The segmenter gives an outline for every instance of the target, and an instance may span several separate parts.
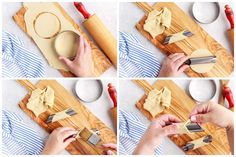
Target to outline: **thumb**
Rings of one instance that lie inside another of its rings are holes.
[[[164,136],[173,135],[173,134],[177,134],[177,126],[173,124],[171,125],[166,126],[163,128],[163,132]]]
[[[70,138],[68,139],[64,142],[64,143],[66,147],[72,142],[76,140],[75,138]]]
[[[60,56],[59,59],[61,61],[69,67],[70,67],[70,66],[72,62],[72,61],[67,58],[63,56]]]
[[[190,120],[193,122],[201,123],[205,123],[210,121],[209,116],[208,114],[197,114],[199,115],[195,115],[191,116]]]

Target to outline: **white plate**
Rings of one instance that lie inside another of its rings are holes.
[[[75,89],[76,94],[80,100],[84,101],[85,102],[91,102],[95,101],[100,98],[101,94],[102,96],[103,89],[102,82],[99,80],[87,80],[81,79],[76,82]]]
[[[216,92],[216,82],[213,80],[201,80],[197,79],[199,80],[192,80],[189,85],[189,92],[192,98],[198,102],[205,102],[209,101],[215,96]]]

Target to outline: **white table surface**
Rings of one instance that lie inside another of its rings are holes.
[[[35,44],[20,28],[14,21],[12,17],[22,6],[23,5],[19,2],[4,2],[6,3],[2,3],[2,14],[5,16],[2,16],[2,30],[7,31],[16,35],[21,38],[27,48],[33,52],[34,52],[40,55],[43,59],[43,61],[45,65],[45,77],[62,77],[62,76],[57,70],[50,67],[41,53]],[[84,4],[88,11],[92,14],[92,13],[96,13],[101,19],[114,36],[117,37],[117,6],[115,2],[107,2],[105,6],[103,3],[92,2],[94,3],[88,2],[84,2]],[[67,12],[81,27],[86,33],[87,31],[83,28],[82,23],[84,18],[80,14],[74,7],[72,2],[67,3],[65,1],[64,3],[60,3],[62,6]],[[111,67],[100,76],[103,77],[115,77],[116,75],[116,71],[114,67]],[[108,15],[109,12],[109,17]]]
[[[148,119],[136,108],[135,103],[143,96],[144,92],[144,91],[131,81],[129,80],[123,80],[123,79],[119,81],[119,109],[131,112],[136,114],[141,117],[141,121],[146,124],[148,124],[150,123]],[[181,149],[176,146],[170,139],[166,138],[164,138],[163,143],[163,150],[164,154],[173,155],[183,155],[184,153]],[[178,85],[187,93],[188,93],[188,88],[189,82],[192,80],[188,79],[183,80],[179,79],[176,79],[174,82]],[[213,101],[218,101],[220,89],[219,91],[219,80],[216,80],[217,90],[215,96],[212,100]],[[151,84],[153,84],[154,83],[156,79],[150,79],[147,81]],[[230,80],[229,85],[233,91],[233,82],[231,81]]]
[[[138,22],[144,15],[145,14],[143,10],[136,6],[135,3],[131,3],[121,2],[119,8],[119,31],[124,32],[130,33],[136,36],[140,40],[143,45],[143,46],[152,51],[159,60],[161,62],[162,62],[165,56],[161,53],[161,51],[157,48],[140,33],[135,27],[135,26]],[[227,20],[223,9],[225,4],[229,4],[232,8],[234,3],[230,2],[225,2],[227,3],[220,3],[220,9],[221,7],[219,18],[218,16],[217,20],[210,24],[198,24],[207,32],[217,41],[230,52],[234,51],[231,47],[227,37],[226,30],[228,30],[230,26]],[[192,17],[191,10],[192,2],[188,3],[189,2],[177,2],[176,4],[191,17]],[[187,77],[185,76],[187,75],[183,74],[179,76],[182,77]],[[149,3],[151,5],[155,3]]]
[[[38,133],[41,137],[46,139],[48,135],[44,129],[43,129],[35,122],[20,109],[18,105],[19,103],[24,97],[27,93],[27,90],[19,84],[13,80],[3,80],[2,83],[2,108],[16,113],[23,118],[24,122],[30,127],[37,131]],[[107,91],[107,83],[111,83],[116,86],[116,80],[112,79],[103,79],[102,81],[103,87],[103,91],[102,95],[97,101],[90,103],[86,103],[82,102],[90,111],[102,121],[110,128],[114,131],[116,130],[113,126],[112,121],[109,110],[113,105],[112,101],[110,99],[109,95]],[[74,87],[77,80],[75,79],[71,80],[62,79],[58,80],[57,81],[65,87],[72,95],[76,96],[74,92]],[[38,82],[36,81],[38,80],[30,80],[34,83]],[[67,154],[66,150],[61,154]]]

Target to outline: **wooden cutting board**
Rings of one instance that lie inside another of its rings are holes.
[[[179,135],[178,137],[172,136],[170,136],[170,138],[177,146],[181,148],[183,146],[189,141],[195,140],[208,134],[213,136],[213,142],[209,145],[193,150],[185,152],[186,154],[190,155],[198,155],[202,154],[213,155],[226,155],[230,154],[230,149],[227,138],[226,131],[225,129],[217,127],[216,125],[210,124],[206,124],[202,126],[204,127],[205,132],[191,134],[187,134]],[[171,92],[171,105],[169,109],[165,109],[164,112],[156,116],[157,117],[161,115],[162,114],[171,114],[176,116],[182,120],[183,121],[187,121],[190,113],[195,106],[195,101],[188,96],[185,92],[184,90],[183,90],[172,81],[168,80],[160,80],[156,81],[153,85],[150,85],[147,81],[143,80],[134,80],[134,82],[142,88],[147,93],[151,90],[155,88],[160,90],[164,86],[168,88]],[[149,120],[153,119],[150,113],[143,108],[143,105],[147,97],[146,93],[136,104],[136,106]]]
[[[137,2],[136,4],[147,13],[154,9],[161,10],[161,8],[166,7],[171,11],[172,15],[171,27],[162,34],[153,39],[150,34],[143,29],[143,26],[147,17],[146,14],[136,25],[137,30],[142,34],[158,48],[165,54],[168,55],[172,53],[176,53],[183,52],[187,55],[189,55],[194,51],[200,49],[208,49],[211,53],[217,57],[217,62],[212,70],[209,72],[201,74],[195,72],[189,68],[184,72],[191,77],[227,77],[233,72],[234,66],[234,61],[233,57],[230,52],[229,52],[219,43],[214,39],[205,31],[189,16],[174,3],[168,2],[161,2],[155,3],[152,7],[148,4],[144,2]],[[194,35],[186,39],[172,44],[166,45],[162,44],[166,36],[175,33],[176,33],[181,31],[185,29],[190,30]]]
[[[59,3],[54,2],[55,7],[59,8],[62,13],[67,20],[71,23],[73,24],[74,28],[80,32],[86,40],[90,43],[92,50],[93,59],[94,63],[94,72],[96,76],[99,76],[104,72],[110,67],[112,66],[112,65],[109,60],[103,53],[94,43],[83,31],[80,27],[67,13],[59,4]],[[27,9],[23,7],[13,16],[13,18],[14,20],[23,31],[27,33],[26,25],[24,19],[24,15]],[[65,77],[74,77],[74,75],[70,72],[68,72],[64,70],[59,70],[61,74]],[[72,4],[71,6],[73,7]]]
[[[43,128],[49,133],[53,131],[56,128],[64,126],[71,127],[78,129],[82,129],[86,127],[90,129],[94,128],[99,130],[101,134],[100,135],[101,139],[103,143],[116,143],[116,136],[114,132],[95,116],[79,101],[73,96],[61,85],[57,81],[53,80],[42,80],[38,82],[38,83],[34,85],[30,82],[26,80],[17,80],[20,84],[26,88],[29,92],[19,104],[20,108],[29,116]],[[26,108],[26,105],[30,96],[31,91],[37,88],[43,89],[47,86],[49,86],[55,91],[55,96],[54,105],[52,109],[48,109],[47,111],[43,113],[37,118],[35,116],[31,111]],[[101,154],[101,148],[102,150],[105,148],[96,147],[80,139],[75,140],[77,141],[71,143],[66,149],[69,152],[74,155],[79,154],[85,155],[86,154]],[[47,124],[45,122],[49,115],[63,110],[69,108],[69,107],[78,113],[69,118],[52,123]]]

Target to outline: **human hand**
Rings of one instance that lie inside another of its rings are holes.
[[[192,111],[190,114],[190,119],[192,122],[196,122],[200,124],[206,123],[209,122],[213,123],[221,127],[229,129],[233,127],[234,123],[233,118],[233,112],[218,104],[214,102],[208,102],[206,103],[198,104]]]
[[[60,56],[59,59],[60,60],[66,65],[67,65],[70,71],[74,74],[79,77],[92,77],[93,75],[94,66],[93,63],[91,47],[87,41],[87,40],[80,36],[78,50],[77,48],[77,53],[74,59],[75,60],[71,60],[63,56]]]
[[[165,114],[154,120],[152,122],[141,139],[135,150],[133,154],[137,154],[142,155],[140,154],[146,155],[150,154],[148,155],[154,154],[154,152],[155,148],[161,144],[164,137],[168,136],[169,135],[176,134],[177,132],[177,125],[171,123],[179,123],[180,121],[181,120],[174,116],[173,115]]]
[[[56,129],[55,129],[49,136],[48,140],[47,140],[43,150],[41,154],[44,155],[56,155],[63,151],[70,143],[76,140],[74,136],[73,135],[77,134],[77,131],[75,129],[67,127],[60,127]]]
[[[188,57],[183,54],[185,53],[176,53],[169,55],[164,61],[163,63],[160,71],[158,77],[173,77],[177,76],[181,73],[185,71],[185,70],[190,66],[183,63],[187,60],[188,60]]]
[[[117,145],[112,143],[107,143],[102,145],[103,147],[111,149],[111,150],[108,150],[106,151],[106,155],[117,155],[112,151],[113,150],[117,151]]]

